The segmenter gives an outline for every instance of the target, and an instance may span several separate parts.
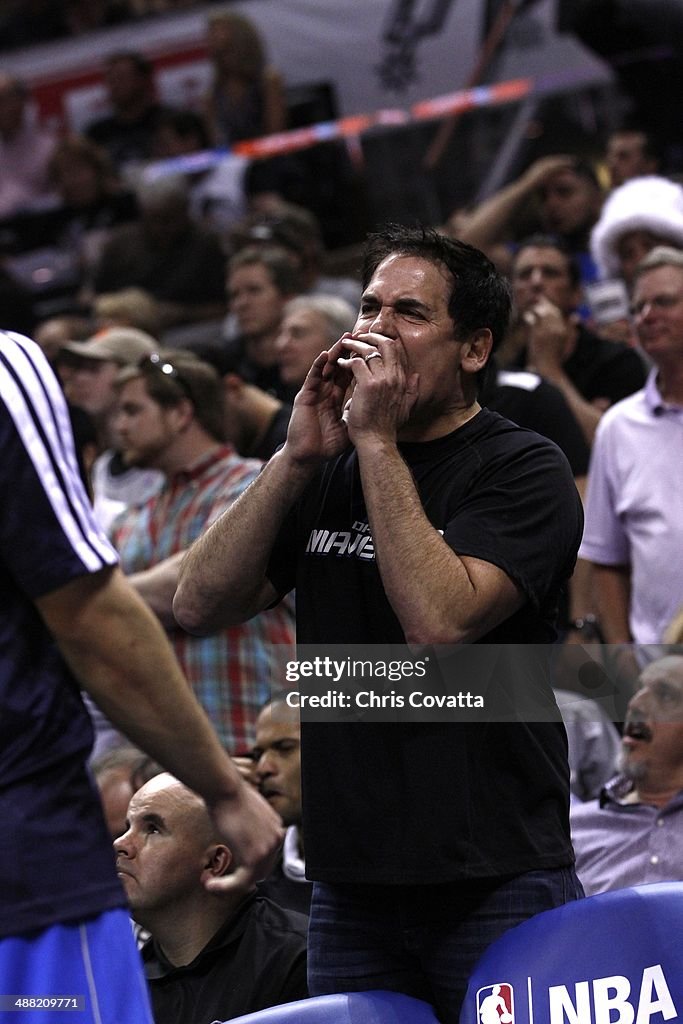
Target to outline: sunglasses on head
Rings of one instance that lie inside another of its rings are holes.
[[[154,352],[142,357],[139,362],[139,368],[143,370],[150,368],[176,382],[187,398],[192,399],[191,391],[189,385],[173,362],[158,352]]]

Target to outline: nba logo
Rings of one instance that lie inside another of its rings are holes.
[[[477,1004],[477,1018],[478,1024],[514,1024],[514,997],[512,985],[505,983],[501,983],[479,989],[476,996]]]

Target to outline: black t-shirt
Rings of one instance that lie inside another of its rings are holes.
[[[307,876],[329,882],[438,883],[473,877],[494,878],[572,862],[568,823],[568,774],[564,728],[558,721],[303,723],[302,760]],[[401,454],[410,467],[427,517],[455,552],[491,562],[505,571],[527,597],[527,604],[480,641],[504,653],[497,665],[497,683],[514,691],[525,670],[509,645],[535,645],[552,643],[559,591],[573,569],[582,529],[581,506],[567,461],[555,445],[485,409],[458,430],[433,442],[401,444]],[[355,451],[351,449],[325,465],[281,529],[267,574],[281,594],[296,586],[298,643],[404,643],[403,631],[383,591],[370,536]]]
[[[583,325],[579,325],[576,348],[562,366],[564,371],[582,396],[588,401],[607,398],[612,405],[645,386],[646,374],[645,364],[637,351],[622,343],[602,338],[587,330]]]
[[[267,461],[279,447],[283,445],[286,439],[289,421],[292,410],[290,405],[283,404],[276,412],[269,424],[266,432],[252,451],[248,452],[248,456]]]
[[[249,338],[240,334],[226,342],[224,349],[226,358],[233,369],[245,382],[252,384],[283,402],[286,406],[291,406],[298,390],[281,380],[278,363],[266,366],[258,364],[252,360],[247,351]]]
[[[135,120],[122,121],[115,114],[98,119],[86,126],[85,135],[94,143],[106,150],[115,166],[119,168],[130,162],[140,162],[153,156],[154,135],[164,116],[173,112],[172,108],[154,102]]]
[[[499,370],[482,400],[482,404],[520,426],[533,430],[557,444],[566,456],[575,478],[585,476],[588,472],[590,449],[580,426],[559,389],[533,372],[522,370]],[[561,594],[558,621],[561,630],[565,631],[570,618],[568,589]]]
[[[148,940],[141,953],[152,1002],[155,1024],[212,1024],[307,996],[306,967],[307,917],[280,907],[264,897],[251,895],[190,964],[180,967],[171,965],[153,939]]]
[[[606,399],[613,404],[644,387],[647,372],[645,364],[638,352],[624,343],[603,338],[588,330],[583,324],[578,324],[576,343],[573,353],[563,362],[563,369],[570,381],[585,400]],[[523,369],[528,355],[525,349],[520,352],[515,364],[515,369]]]
[[[283,871],[282,857],[280,857],[268,878],[258,884],[258,892],[280,906],[288,910],[292,910],[307,916],[310,914],[310,908],[312,892],[312,883],[307,879],[296,880],[288,877]]]
[[[534,373],[526,371],[511,371],[503,370],[498,372],[496,380],[482,401],[485,406],[521,426],[533,430],[557,444],[566,456],[575,477],[587,475],[590,453],[589,446],[577,421],[559,389]]]

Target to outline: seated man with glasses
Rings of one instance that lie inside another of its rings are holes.
[[[115,422],[125,460],[132,465],[161,470],[166,481],[159,494],[140,508],[130,508],[113,525],[113,539],[129,579],[164,624],[197,698],[204,707],[225,746],[233,755],[246,751],[253,743],[256,717],[276,679],[278,659],[292,657],[293,621],[286,604],[262,612],[243,625],[220,630],[206,637],[194,637],[180,628],[172,615],[172,605],[179,565],[187,548],[213,520],[234,501],[258,474],[262,463],[240,457],[224,440],[224,416],[222,383],[214,369],[194,356],[176,351],[146,355],[137,366],[124,368],[118,379],[119,402]]]

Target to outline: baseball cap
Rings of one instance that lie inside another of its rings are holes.
[[[122,327],[112,327],[103,329],[83,342],[72,341],[62,345],[60,351],[70,353],[82,358],[115,362],[121,366],[136,365],[142,357],[158,350],[159,344],[150,334],[136,328]]]

